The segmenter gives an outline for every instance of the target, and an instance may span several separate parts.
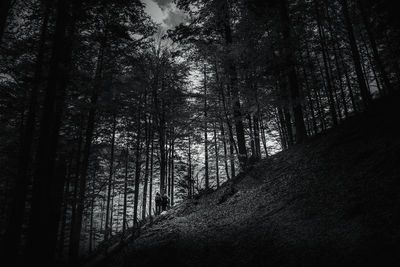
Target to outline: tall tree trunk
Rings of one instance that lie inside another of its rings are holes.
[[[159,139],[160,159],[160,190],[161,194],[165,193],[165,182],[166,174],[165,170],[166,164],[165,160],[166,156],[165,149],[165,119],[163,113],[159,116],[162,117],[158,120],[160,121],[158,128]]]
[[[230,22],[230,12],[227,0],[224,0],[222,9],[224,28],[224,33],[225,43],[227,50],[227,65],[226,63],[227,68],[226,72],[228,73],[229,77],[229,85],[232,97],[232,108],[233,112],[236,131],[237,140],[238,148],[238,157],[241,169],[244,169],[246,165],[247,161],[247,152],[246,148],[244,128],[242,119],[241,104],[240,105],[239,91],[237,77],[237,70],[233,59],[231,53],[233,42],[232,34]]]
[[[117,121],[115,111],[114,112],[112,119],[112,124],[111,145],[110,151],[109,172],[108,178],[107,193],[107,200],[106,211],[105,228],[105,232],[104,239],[107,240],[109,239],[111,226],[110,210],[110,206],[112,208],[110,205],[111,201],[111,195],[113,186],[114,168],[114,159],[115,143],[116,129]]]
[[[137,133],[136,142],[135,163],[135,178],[134,209],[133,220],[134,218],[134,227],[138,227],[138,210],[139,190],[140,181],[141,163],[141,148],[140,150],[141,142],[141,112],[139,109],[137,117]]]
[[[70,2],[66,0],[60,0],[57,4],[57,15],[52,54],[50,62],[50,70],[47,87],[45,93],[42,116],[41,120],[39,142],[36,157],[36,168],[34,172],[34,177],[32,197],[31,219],[29,225],[25,260],[31,264],[52,265],[54,260],[55,239],[53,234],[54,225],[58,226],[57,218],[49,213],[56,201],[55,196],[50,192],[54,192],[61,181],[57,181],[61,176],[56,175],[56,159],[59,137],[59,132],[64,105],[65,92],[68,80],[71,53],[72,49],[71,35],[68,39],[67,30],[70,22],[69,15]],[[40,242],[43,246],[37,246]]]
[[[220,186],[219,169],[219,150],[217,142],[217,132],[216,128],[217,128],[215,121],[214,124],[214,141],[215,155],[216,173],[216,178],[217,188],[221,187]]]
[[[333,95],[334,89],[332,85],[332,81],[331,76],[329,70],[329,57],[327,49],[326,44],[325,32],[321,23],[321,19],[320,14],[319,7],[317,2],[314,2],[315,4],[317,20],[318,30],[323,58],[324,69],[325,73],[326,81],[326,87],[328,96],[329,110],[331,114],[333,125],[337,126],[338,122],[337,113],[336,113],[334,97]]]
[[[367,14],[367,12],[365,8],[365,3],[361,0],[357,0],[361,15],[368,37],[371,47],[373,55],[374,60],[380,74],[386,91],[391,92],[393,91],[393,88],[390,82],[388,73],[387,72],[382,61],[380,54],[379,54],[376,41],[375,36],[372,30],[372,25]]]
[[[81,169],[82,158],[83,132],[83,118],[81,118],[80,126],[78,130],[79,132],[76,156],[75,159],[75,171],[73,183],[73,192],[71,200],[71,212],[70,225],[69,240],[68,255],[69,259],[71,259],[75,249],[74,245],[76,245],[72,241],[75,237],[75,232],[76,228],[75,225],[77,218],[77,209],[79,185],[80,179],[79,180]]]
[[[230,139],[229,147],[230,151],[230,161],[231,175],[232,179],[235,178],[236,174],[235,173],[235,163],[234,148],[233,137],[231,138]]]
[[[317,134],[318,132],[318,128],[317,126],[315,112],[312,98],[311,93],[312,92],[307,76],[308,78],[307,73],[304,64],[304,62],[302,62],[302,69],[304,77],[305,87],[306,87],[308,103],[310,112],[311,113],[312,123],[312,127],[314,134]]]
[[[371,70],[373,75],[373,79],[375,80],[377,89],[378,89],[379,95],[382,96],[385,94],[386,90],[386,88],[384,84],[382,89],[381,83],[381,79],[378,76],[376,68],[376,63],[374,63],[373,56],[371,56],[367,42],[362,34],[361,35],[361,39],[363,47],[364,48],[367,59],[367,62],[370,67]]]
[[[287,0],[279,1],[279,9],[280,17],[282,25],[282,36],[285,43],[284,47],[284,51],[285,63],[288,65],[287,74],[289,84],[291,104],[293,109],[294,120],[294,124],[296,132],[296,143],[302,143],[307,137],[306,128],[305,128],[303,112],[301,102],[300,89],[297,78],[296,69],[295,70],[296,62],[292,39],[291,20],[290,20],[288,8],[288,4]]]
[[[227,179],[228,180],[230,180],[229,170],[228,163],[228,159],[227,148],[225,132],[222,117],[220,120],[220,130],[223,144],[224,152],[224,159],[225,171]]]
[[[266,136],[264,122],[263,118],[260,111],[259,113],[258,111],[259,117],[259,127],[261,131],[261,137],[263,145],[264,151],[267,159],[269,156],[268,149],[267,147]],[[260,158],[261,156],[261,151],[260,153]]]
[[[145,137],[146,135],[145,141],[146,145],[145,152],[145,167],[143,191],[142,210],[142,219],[143,221],[146,217],[146,213],[147,193],[148,184],[149,170],[149,165],[150,157],[149,152],[150,154],[151,131],[147,118],[147,116],[145,116]]]
[[[80,170],[79,191],[76,219],[72,221],[70,247],[69,266],[75,266],[78,264],[78,260],[80,248],[80,240],[84,207],[84,203],[86,191],[86,185],[88,168],[92,142],[95,128],[95,120],[97,109],[97,104],[102,85],[102,79],[105,47],[106,43],[104,38],[100,45],[99,54],[98,54],[96,70],[94,85],[92,89],[85,136],[85,142],[81,167]]]
[[[313,87],[313,91],[315,96],[318,116],[320,122],[321,130],[324,131],[326,127],[325,116],[325,114],[322,107],[322,103],[320,91],[318,87],[318,85],[314,84]],[[307,43],[306,47],[306,51],[308,60],[308,65],[309,63],[310,67],[311,80],[316,82],[318,80],[315,74],[315,67],[310,54],[310,50]]]
[[[189,134],[188,141],[188,198],[191,198],[193,196],[194,192],[192,190],[192,169],[191,152],[191,138]]]
[[[353,109],[354,112],[357,112],[358,110],[357,104],[356,104],[354,95],[351,82],[346,66],[345,62],[341,53],[339,53],[339,57],[344,70],[345,78],[347,86],[349,93],[350,99]]]
[[[370,105],[371,101],[371,96],[366,84],[363,74],[361,61],[359,51],[354,34],[354,29],[350,17],[347,0],[339,0],[342,7],[342,10],[348,35],[349,42],[351,48],[353,61],[356,72],[357,80],[359,87],[364,107],[366,108]]]
[[[40,39],[33,80],[28,109],[26,122],[21,135],[21,140],[18,157],[17,181],[13,190],[13,200],[8,211],[6,231],[3,242],[3,249],[4,253],[11,261],[17,258],[16,254],[19,250],[25,205],[29,181],[29,166],[31,159],[33,138],[34,138],[36,114],[39,90],[40,85],[42,78],[44,50],[50,11],[50,6],[48,2],[46,3],[43,20],[42,22]],[[7,7],[9,8],[11,1],[1,1],[0,12],[4,12]],[[0,37],[0,44],[1,42],[1,35]]]
[[[128,181],[129,161],[129,144],[128,137],[126,141],[125,158],[125,165],[124,184],[124,193],[123,206],[123,210],[122,235],[125,236],[125,232],[127,227],[127,208],[128,188]]]
[[[8,15],[11,8],[12,0],[3,0],[1,1],[0,2],[0,44],[2,43],[2,39],[6,25]]]
[[[175,174],[175,164],[174,160],[175,156],[175,139],[172,139],[172,143],[171,164],[171,192],[170,196],[171,206],[175,205],[174,204],[174,192]]]
[[[284,125],[286,124],[284,115],[283,108],[279,107],[277,108],[278,120],[278,125],[281,130],[281,145],[283,150],[286,150],[290,145],[288,140],[287,127]]]
[[[152,219],[152,203],[153,199],[152,195],[153,189],[153,161],[154,143],[154,133],[152,128],[151,130],[151,141],[150,160],[150,170],[149,189],[149,214],[151,221]]]
[[[254,114],[253,115],[253,124],[254,130],[253,128],[254,136],[255,148],[256,158],[257,160],[261,158],[261,151],[260,136],[260,132],[259,113],[258,111]],[[268,154],[267,155],[268,157]]]
[[[67,173],[65,189],[64,194],[64,199],[61,222],[60,229],[60,236],[58,242],[58,258],[63,258],[64,256],[64,250],[65,236],[67,221],[68,206],[70,202],[70,195],[69,197],[70,189],[70,185],[72,174],[73,154],[75,153],[71,153],[70,160],[67,169]]]
[[[209,163],[208,144],[208,131],[207,126],[208,128],[207,115],[207,78],[206,67],[204,63],[203,75],[204,75],[203,81],[204,91],[204,149],[205,157],[204,161],[205,169],[205,189],[208,190],[209,188]]]
[[[250,140],[250,144],[251,158],[256,158],[255,144],[254,139],[253,125],[252,118],[251,114],[248,114],[247,117],[248,125],[248,129]]]
[[[91,185],[92,189],[91,195],[92,194],[90,203],[90,207],[89,232],[89,253],[91,253],[93,249],[93,232],[94,214],[95,192],[95,188],[94,184],[96,180],[96,170],[95,168],[93,172],[92,187]]]
[[[341,67],[339,63],[339,58],[338,53],[339,53],[337,45],[337,41],[335,38],[334,43],[334,49],[335,63],[337,71],[339,82],[341,99],[344,110],[345,119],[346,117],[347,119],[349,111],[348,110],[346,98],[344,88],[342,77],[342,72]]]

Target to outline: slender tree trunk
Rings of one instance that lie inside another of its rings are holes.
[[[175,156],[175,147],[174,149],[175,143],[173,138],[172,142],[172,146],[171,163],[171,195],[170,193],[171,206],[175,205],[174,204],[174,193],[175,175],[175,164],[174,160]]]
[[[191,153],[191,138],[189,135],[188,142],[188,198],[191,198],[193,196],[194,192],[192,190],[192,170]]]
[[[112,120],[112,127],[111,144],[110,153],[109,170],[107,192],[107,199],[106,212],[105,227],[105,231],[104,240],[108,240],[110,236],[110,230],[111,226],[110,220],[111,222],[110,215],[110,207],[112,208],[112,206],[110,206],[111,201],[111,196],[113,184],[114,166],[114,159],[115,141],[116,129],[117,121],[115,111],[114,112]]]
[[[149,215],[151,219],[152,217],[152,203],[153,199],[152,195],[153,189],[153,161],[154,143],[154,133],[152,129],[151,130],[151,141],[150,160],[150,170],[149,189]]]
[[[313,84],[313,89],[316,101],[317,111],[318,117],[320,122],[321,130],[324,131],[326,127],[325,116],[325,114],[322,107],[322,103],[320,91],[318,88],[318,85]],[[311,77],[313,81],[317,81],[318,80],[316,76],[315,75],[315,67],[311,57],[310,52],[308,45],[307,44],[306,48],[308,63],[309,64],[311,69],[310,71]]]
[[[220,130],[223,144],[224,152],[224,159],[225,171],[227,179],[228,180],[230,180],[229,170],[228,163],[227,146],[226,141],[225,132],[223,124],[223,120],[221,118],[220,121]]]
[[[246,165],[247,161],[247,152],[246,148],[244,128],[242,118],[241,105],[239,95],[239,91],[237,77],[237,70],[231,54],[230,56],[230,50],[233,43],[232,33],[230,23],[230,12],[227,0],[224,0],[222,10],[223,16],[225,44],[227,49],[227,72],[229,76],[229,85],[232,96],[232,109],[234,117],[238,147],[238,157],[241,169],[244,169]]]
[[[345,92],[344,89],[342,78],[342,73],[340,63],[339,65],[338,49],[336,40],[334,40],[334,49],[335,63],[338,75],[339,82],[341,99],[344,110],[345,119],[346,117],[347,119],[349,111],[348,110]]]
[[[254,133],[255,151],[256,155],[256,159],[259,160],[261,157],[261,153],[260,136],[260,129],[259,124],[260,126],[259,119],[259,112],[255,113],[257,114],[253,114],[253,124],[254,130],[253,128]],[[267,155],[268,157],[268,154]]]
[[[370,53],[367,42],[364,38],[362,34],[361,36],[363,45],[367,59],[367,61],[373,74],[373,77],[376,83],[376,86],[378,90],[380,96],[383,96],[385,93],[382,91],[386,89],[384,84],[384,88],[382,88],[381,83],[381,79],[379,79],[376,69],[376,64],[374,64],[374,62]]]
[[[346,66],[345,62],[341,53],[339,53],[340,60],[343,67],[346,82],[349,93],[351,103],[354,111],[357,112],[358,110],[358,108],[356,104],[354,95],[351,82]]]
[[[293,108],[294,121],[294,125],[296,130],[296,143],[302,143],[307,137],[306,128],[305,128],[303,112],[301,102],[300,88],[298,83],[296,71],[295,67],[296,63],[295,55],[293,45],[291,40],[292,38],[291,21],[289,16],[288,5],[287,0],[279,1],[279,9],[280,17],[282,24],[282,35],[285,42],[284,49],[284,53],[285,61],[288,67],[287,73],[289,85],[290,93],[291,104]]]
[[[26,252],[27,256],[24,259],[31,264],[53,265],[56,243],[56,239],[53,234],[54,225],[59,225],[54,214],[50,214],[57,200],[52,192],[55,192],[58,185],[64,183],[58,179],[63,178],[56,174],[56,157],[58,148],[59,132],[64,105],[65,91],[67,86],[72,46],[71,40],[68,38],[67,30],[70,22],[68,14],[70,1],[64,0],[60,0],[57,4],[57,11],[56,26],[47,87],[45,91],[45,95],[43,105],[43,111],[41,120],[39,142],[36,157],[36,167],[34,175],[32,198],[31,218],[28,233]],[[40,242],[44,246],[37,246]]]
[[[111,188],[112,188],[111,195],[110,214],[109,212],[109,226],[108,230],[109,234],[109,237],[112,237],[113,233],[113,229],[114,221],[113,223],[114,215],[114,211],[115,187],[114,179],[113,178],[111,185],[112,185]]]
[[[378,50],[375,36],[372,30],[372,25],[367,14],[367,12],[365,8],[365,3],[361,0],[357,0],[361,15],[368,37],[371,47],[373,55],[374,60],[380,74],[386,91],[391,92],[393,91],[393,88],[390,82],[388,73],[387,72],[385,68]]]
[[[283,108],[279,107],[278,106],[277,110],[279,121],[278,125],[280,126],[281,132],[281,145],[283,150],[286,150],[290,145],[288,139],[287,129],[284,115]]]
[[[147,194],[148,182],[149,172],[149,168],[150,154],[149,156],[150,150],[151,135],[150,131],[151,131],[146,115],[145,122],[145,134],[146,138],[145,139],[146,146],[145,151],[145,158],[146,156],[145,163],[145,169],[144,178],[142,206],[142,220],[145,220],[146,216],[146,212]]]
[[[204,64],[204,71],[203,69],[204,78],[203,82],[204,86],[204,147],[205,159],[204,163],[205,167],[205,189],[208,190],[209,188],[209,163],[208,144],[208,131],[207,126],[208,128],[207,117],[207,78],[206,67]]]
[[[73,193],[71,201],[71,212],[70,225],[69,240],[68,255],[69,259],[71,259],[75,249],[74,245],[75,245],[73,241],[75,237],[75,232],[76,228],[75,224],[77,219],[77,206],[78,200],[79,182],[79,178],[81,170],[81,163],[83,136],[83,120],[81,117],[81,120],[79,130],[78,145],[75,161],[76,159],[75,166],[75,173],[73,183]]]
[[[259,116],[259,127],[261,131],[261,137],[266,158],[270,157],[269,156],[267,145],[265,129],[263,117],[261,116],[261,112],[258,112]],[[261,151],[260,153],[260,158],[261,156]]]
[[[235,162],[234,149],[233,138],[234,137],[230,138],[230,161],[231,175],[232,179],[235,178],[236,174],[235,173]]]
[[[96,169],[94,169],[92,185],[92,194],[90,203],[90,207],[89,232],[89,253],[91,253],[93,249],[93,226],[94,216],[95,190],[94,182],[96,181]]]
[[[128,137],[126,141],[125,158],[125,165],[124,184],[124,193],[123,206],[123,210],[122,235],[125,236],[125,232],[127,228],[127,208],[128,188],[128,183],[129,163],[129,144]]]
[[[214,127],[214,141],[215,155],[216,173],[216,178],[217,188],[221,187],[220,186],[219,169],[219,150],[217,142],[217,127],[215,121],[213,125]]]
[[[160,124],[158,127],[159,129],[159,137],[160,157],[160,190],[161,194],[165,193],[165,175],[166,177],[165,168],[166,164],[165,159],[165,133],[165,122],[163,116],[164,115],[161,115]]]
[[[95,128],[95,120],[97,108],[97,104],[101,88],[102,82],[103,65],[105,46],[105,38],[101,43],[97,62],[94,86],[92,92],[88,116],[85,137],[85,142],[81,167],[80,172],[79,191],[76,220],[72,221],[72,224],[70,245],[69,266],[73,267],[78,264],[78,260],[80,248],[80,240],[84,207],[84,203],[86,191],[86,185],[88,168],[92,142]]]
[[[170,174],[171,167],[170,169],[171,161],[170,162],[171,154],[171,145],[170,134],[169,136],[166,132],[166,149],[165,147],[166,153],[166,161],[165,159],[166,165],[166,170],[167,178],[166,193],[168,197],[170,193],[171,173]]]
[[[357,79],[362,99],[365,109],[369,106],[371,102],[371,96],[366,84],[363,74],[361,61],[359,51],[354,34],[353,26],[351,22],[348,6],[347,0],[340,0],[341,5],[346,27],[348,33],[348,37],[352,53],[353,62],[355,67]]]
[[[19,249],[23,219],[25,208],[26,197],[28,189],[29,179],[29,166],[31,159],[33,138],[34,138],[36,114],[37,103],[38,101],[39,88],[42,78],[44,52],[50,9],[50,5],[46,2],[45,10],[41,28],[41,32],[33,82],[30,97],[26,122],[22,132],[18,158],[17,181],[13,191],[13,201],[10,206],[8,211],[6,231],[3,242],[3,249],[4,253],[11,261],[16,259]],[[11,1],[1,1],[0,8],[0,13],[7,12],[8,13]],[[1,19],[3,19],[3,14],[1,14]],[[0,26],[0,30],[4,29]],[[1,34],[0,36],[0,44],[1,42]]]
[[[333,93],[334,89],[332,86],[332,81],[331,76],[329,70],[329,55],[327,55],[326,41],[325,36],[324,30],[321,24],[321,20],[320,15],[318,4],[319,3],[315,2],[315,6],[316,10],[317,18],[318,31],[320,40],[323,59],[324,68],[326,80],[326,86],[328,97],[329,109],[331,114],[333,125],[337,125],[338,123],[337,112],[336,114],[335,103]]]
[[[134,205],[134,215],[133,213],[134,221],[134,226],[137,227],[138,225],[138,210],[139,190],[140,181],[141,163],[141,148],[140,150],[141,142],[141,113],[139,110],[137,117],[137,132],[136,143],[135,164],[135,184]]]
[[[304,62],[302,58],[300,56],[301,69],[303,73],[305,86],[308,103],[309,111],[310,109],[311,117],[312,121],[311,121],[314,134],[316,134],[318,133],[318,129],[316,120],[315,111],[313,103],[312,94],[311,96],[312,91],[311,87],[309,83],[308,76],[306,71],[306,67]]]
[[[64,200],[62,214],[60,230],[60,236],[58,242],[58,258],[63,258],[64,256],[64,250],[65,236],[67,221],[68,206],[70,202],[70,195],[69,197],[70,189],[70,185],[72,173],[73,155],[71,152],[70,161],[67,168],[67,173],[66,184],[64,194]]]
[[[252,121],[252,117],[249,113],[247,116],[248,126],[250,141],[251,158],[256,158],[255,144],[254,139],[253,125]]]
[[[0,43],[1,45],[3,36],[6,26],[7,18],[9,14],[9,12],[11,8],[12,0],[3,0],[1,1],[0,2]]]

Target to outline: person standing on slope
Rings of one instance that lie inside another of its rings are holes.
[[[166,211],[169,203],[169,199],[167,195],[164,193],[162,196],[162,204],[161,202],[162,207],[162,211]]]
[[[157,215],[159,215],[161,212],[161,205],[162,200],[161,196],[159,192],[157,192],[155,198],[156,214]]]

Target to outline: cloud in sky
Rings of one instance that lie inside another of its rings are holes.
[[[154,0],[154,2],[156,2],[161,9],[164,10],[168,8],[169,6],[170,8],[170,6],[173,1],[174,0]]]
[[[187,16],[182,10],[177,9],[173,9],[168,11],[168,15],[163,21],[168,27],[172,28],[177,26],[182,23],[186,20]]]
[[[142,0],[146,6],[145,10],[151,17],[156,23],[160,24],[164,28],[173,28],[180,24],[180,23],[184,22],[187,16],[184,12],[176,8],[176,6],[173,2],[173,0]]]
[[[145,10],[145,12],[149,14],[153,20],[157,23],[163,23],[163,21],[167,16],[163,10],[159,7],[159,5],[152,0],[142,0],[145,5],[146,5]]]

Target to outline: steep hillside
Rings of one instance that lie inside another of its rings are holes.
[[[112,254],[96,266],[173,266],[248,266],[379,266],[388,265],[393,260],[400,260],[398,247],[400,240],[400,137],[398,111],[395,105],[398,99],[377,101],[368,113],[352,117],[337,128],[259,163],[250,170],[216,191],[180,205],[159,218],[150,226],[143,229],[140,236],[117,253]]]

